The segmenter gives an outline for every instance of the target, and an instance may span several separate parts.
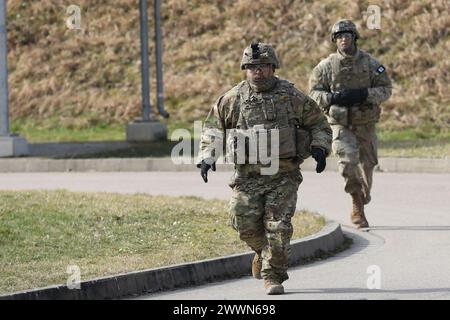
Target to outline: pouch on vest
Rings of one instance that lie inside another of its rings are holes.
[[[255,138],[251,136],[251,131],[244,129],[230,129],[227,133],[227,161],[232,162],[238,164],[256,163],[256,155],[253,157],[249,157],[250,147],[250,142],[257,144],[256,143]],[[251,145],[254,146],[254,144]]]
[[[352,114],[352,124],[357,125],[361,125],[373,122],[377,122],[379,120],[380,114],[380,108],[377,106],[364,106],[362,107],[352,109],[354,110]]]
[[[303,160],[309,158],[307,157],[311,156],[310,150],[311,146],[311,136],[310,132],[304,129],[300,128],[295,128],[296,134],[296,153],[297,157]]]
[[[296,157],[296,135],[295,130],[297,130],[293,127],[283,127],[285,128],[280,128],[278,129],[279,135],[279,158],[281,159],[294,158]]]
[[[329,109],[328,115],[330,124],[337,124],[345,126],[347,126],[348,122],[348,111],[347,107],[341,107],[337,105],[332,105]]]
[[[251,129],[232,129],[228,130],[227,143],[227,160],[236,164],[267,164],[274,155],[271,150],[278,151],[278,158],[282,159],[291,158],[295,158],[296,154],[296,128],[288,127],[277,129],[263,129],[259,126],[255,126]],[[278,150],[276,150],[274,143],[278,143]]]

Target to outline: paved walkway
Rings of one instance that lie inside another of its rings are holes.
[[[359,299],[450,299],[450,174],[416,174],[376,173],[374,179],[373,202],[367,208],[367,216],[373,228],[368,232],[360,232],[350,228],[344,229],[354,238],[355,244],[351,249],[324,261],[293,268],[289,272],[290,278],[285,284],[287,294],[280,297],[265,296],[262,287],[262,283],[249,277],[241,279],[141,297],[151,299]],[[231,172],[218,172],[210,174],[209,183],[205,185],[196,172],[143,172],[123,173],[0,173],[0,190],[43,189],[54,189],[61,188],[80,191],[98,191],[128,193],[142,192],[151,194],[194,195],[210,198],[228,199],[231,193],[227,185]],[[336,172],[329,172],[319,175],[312,172],[304,172],[305,180],[299,191],[298,207],[320,212],[328,218],[340,222],[345,225],[349,223],[350,199],[342,190],[343,182]],[[376,274],[380,275],[380,289],[369,289],[368,285],[377,287]]]

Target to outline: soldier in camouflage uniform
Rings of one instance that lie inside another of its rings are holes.
[[[279,61],[272,46],[264,43],[252,43],[244,52],[240,68],[246,71],[246,79],[221,96],[209,112],[201,138],[198,166],[201,170],[201,175],[206,183],[208,169],[215,171],[216,155],[209,148],[216,139],[222,139],[231,130],[250,130],[257,128],[267,130],[279,130],[278,172],[270,175],[262,174],[262,169],[268,165],[263,163],[236,162],[235,156],[235,171],[230,183],[233,190],[230,206],[230,220],[233,228],[238,232],[240,239],[244,241],[256,252],[252,265],[252,273],[255,278],[264,280],[264,284],[267,294],[284,294],[282,282],[288,279],[288,249],[293,230],[291,219],[295,211],[298,187],[303,180],[299,166],[310,154],[317,161],[316,172],[321,172],[325,169],[327,156],[331,151],[331,129],[324,116],[314,101],[294,87],[291,83],[274,76],[275,69],[279,67]]]
[[[357,47],[357,41],[359,34],[353,22],[349,20],[341,20],[333,25],[331,33],[331,40],[337,44],[337,51],[319,63],[314,69],[310,79],[310,97],[315,100],[326,115],[333,131],[332,149],[338,158],[338,168],[345,181],[345,191],[351,195],[353,206],[351,217],[352,222],[359,228],[369,226],[364,210],[364,205],[368,204],[371,199],[372,180],[374,167],[378,164],[377,151],[377,140],[375,126],[380,116],[380,104],[388,99],[391,95],[392,86],[384,66],[370,55]]]

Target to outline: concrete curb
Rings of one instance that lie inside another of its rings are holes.
[[[115,299],[128,296],[146,294],[222,280],[236,278],[251,274],[251,263],[254,252],[231,255],[219,258],[211,259],[165,267],[145,270],[94,279],[81,282],[81,289],[70,289],[64,285],[51,286],[27,291],[23,291],[5,295],[0,295],[0,300],[70,300],[79,299],[83,300],[92,299]],[[314,235],[291,242],[290,262],[291,266],[299,264],[302,260],[312,258],[317,255],[326,252],[332,252],[345,242],[344,236],[340,224],[333,222],[328,222],[322,230]]]
[[[88,172],[92,171],[99,172],[132,172],[155,171],[197,171],[197,169],[190,159],[185,159],[185,163],[177,164],[173,163],[172,159],[168,157],[166,158],[114,158],[92,159],[56,159],[34,158],[18,158],[0,159],[0,172]],[[382,172],[425,173],[450,173],[450,159],[398,158],[380,158],[377,170]],[[310,157],[301,166],[302,170],[307,171],[315,171],[315,162]],[[334,158],[329,158],[327,162],[327,171],[337,171],[337,160]],[[217,168],[221,171],[233,171],[233,165],[229,164],[219,164]]]
[[[437,159],[433,158],[379,158],[379,171],[388,172],[418,173],[450,173],[450,158]]]

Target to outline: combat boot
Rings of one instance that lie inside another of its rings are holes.
[[[252,262],[252,274],[255,279],[262,279],[261,274],[262,266],[262,262],[261,251],[257,251]]]
[[[264,279],[264,286],[266,290],[266,294],[269,295],[276,295],[283,294],[284,292],[284,287],[278,282],[271,279]]]
[[[352,202],[353,206],[352,205],[351,219],[352,223],[356,225],[358,229],[360,228],[364,228],[369,227],[369,225],[364,213],[364,206],[362,196],[358,193],[353,193],[351,194],[352,198]]]

